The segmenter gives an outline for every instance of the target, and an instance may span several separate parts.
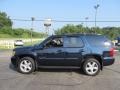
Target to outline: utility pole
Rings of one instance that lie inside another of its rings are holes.
[[[98,9],[100,5],[98,3],[95,7],[94,5],[95,13],[95,29],[96,29],[96,25],[97,13]],[[96,30],[95,31],[96,34]]]
[[[81,25],[81,29],[82,35],[84,33],[83,26],[84,23],[82,21]]]
[[[86,17],[85,16],[86,26],[86,30],[85,28],[86,32],[87,34],[87,20],[90,18]]]
[[[87,28],[87,21],[89,18],[90,17],[85,17],[86,25]]]
[[[32,31],[33,33],[33,25],[35,18],[33,17],[31,17],[31,22],[32,20],[31,25],[31,45],[33,41],[32,39],[33,37]]]

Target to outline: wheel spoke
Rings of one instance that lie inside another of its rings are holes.
[[[28,62],[27,65],[30,66],[31,66],[31,62]]]
[[[29,64],[28,63],[27,60],[24,60],[25,65]]]
[[[28,71],[26,66],[24,69],[24,72],[27,72]]]
[[[22,63],[21,62],[21,67],[25,67],[26,66]]]
[[[90,69],[90,67],[87,67],[86,70],[89,71]]]
[[[26,67],[30,70],[31,70],[31,67],[30,66]]]
[[[93,67],[94,70],[97,70],[99,68],[97,67]]]
[[[94,63],[93,61],[92,66],[95,67],[96,65],[95,61]]]
[[[91,74],[95,73],[92,67],[91,72]]]
[[[92,66],[90,61],[87,65],[90,67]]]

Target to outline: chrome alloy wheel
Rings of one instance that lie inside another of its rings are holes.
[[[98,64],[96,62],[92,61],[91,61],[87,63],[85,68],[87,73],[91,75],[95,74],[98,70],[99,68]]]
[[[32,63],[28,60],[23,60],[22,62],[21,60],[20,67],[21,71],[26,73],[31,71],[32,69]]]

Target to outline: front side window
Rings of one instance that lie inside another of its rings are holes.
[[[83,47],[83,43],[80,37],[65,37],[64,40],[65,47]]]
[[[49,48],[52,47],[63,47],[63,39],[60,37],[56,37],[54,38],[53,38],[46,43],[45,47]]]

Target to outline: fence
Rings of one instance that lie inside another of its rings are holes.
[[[15,48],[14,44],[15,40],[10,40],[2,39],[4,40],[0,40],[0,48],[5,49],[11,49]],[[31,39],[19,39],[21,40],[25,43],[31,42]],[[43,38],[39,39],[32,39],[33,43],[35,41],[40,41],[45,39]]]

